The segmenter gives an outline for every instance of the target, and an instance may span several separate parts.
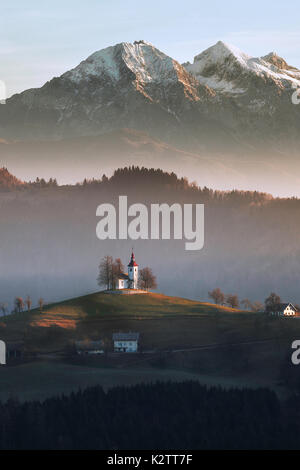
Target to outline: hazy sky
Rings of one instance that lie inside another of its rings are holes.
[[[46,81],[75,66],[94,51],[119,42],[143,39],[151,42],[163,51],[181,62],[192,60],[193,56],[220,40],[233,44],[252,55],[263,55],[274,50],[291,64],[300,67],[300,36],[299,27],[300,5],[299,0],[278,1],[274,0],[253,0],[247,3],[239,1],[203,1],[151,0],[147,1],[119,0],[46,0],[42,2],[38,0],[2,0],[0,14],[0,53],[1,59],[0,80],[5,81],[8,95],[28,88],[40,86]]]

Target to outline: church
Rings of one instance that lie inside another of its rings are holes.
[[[128,265],[128,273],[123,273],[119,275],[117,280],[116,287],[118,290],[123,289],[138,289],[138,264],[136,263],[134,253],[132,252],[130,261]]]

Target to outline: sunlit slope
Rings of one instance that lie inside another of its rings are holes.
[[[243,357],[250,355],[246,362],[255,370],[259,367],[267,365],[276,369],[278,376],[278,368],[285,356],[289,354],[291,342],[300,335],[300,323],[299,319],[273,317],[266,314],[246,312],[212,304],[158,294],[118,295],[100,292],[44,306],[42,313],[37,309],[30,312],[23,312],[5,317],[0,321],[0,337],[6,341],[23,340],[27,351],[33,353],[74,353],[74,341],[86,339],[103,339],[106,351],[113,351],[112,334],[119,331],[135,331],[140,333],[140,351],[175,352],[172,357],[177,367],[185,367],[187,363],[191,368],[190,360],[195,361],[195,356],[187,356],[190,350],[201,353],[193,367],[200,366],[202,371],[228,368],[237,367],[237,362],[242,362]],[[146,353],[143,360],[150,360]]]
[[[71,344],[76,339],[89,338],[93,339],[102,338],[109,345],[112,333],[116,331],[137,331],[141,333],[143,348],[164,348],[197,345],[212,337],[207,335],[207,327],[215,317],[224,314],[234,317],[240,313],[244,316],[240,311],[226,307],[180,298],[151,293],[134,295],[119,295],[100,292],[44,306],[41,313],[37,308],[31,311],[14,314],[3,318],[0,324],[0,333],[3,338],[9,340],[25,340],[28,349],[45,349],[54,350]],[[216,323],[214,320],[211,327],[215,328]]]

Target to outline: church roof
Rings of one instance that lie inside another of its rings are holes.
[[[134,253],[132,251],[130,263],[129,262],[128,267],[138,266],[137,262],[136,264]]]
[[[289,305],[295,312],[296,310],[296,308],[292,305],[294,304],[288,303],[280,303],[278,306],[278,311],[282,311],[286,309]]]
[[[118,279],[128,279],[129,277],[127,273],[121,273],[118,275]]]
[[[116,333],[113,333],[113,340],[116,341],[138,341],[139,339],[139,333],[137,332],[120,332]]]

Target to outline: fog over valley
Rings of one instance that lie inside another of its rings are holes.
[[[158,280],[158,292],[208,301],[208,291],[218,286],[227,293],[237,293],[241,299],[248,297],[253,301],[262,300],[272,291],[276,291],[284,300],[298,302],[298,287],[300,279],[298,234],[300,223],[299,213],[300,201],[296,199],[275,199],[266,194],[254,192],[215,192],[206,188],[200,189],[173,174],[134,168],[116,171],[112,178],[92,181],[76,186],[58,186],[41,183],[28,185],[21,183],[1,191],[0,200],[1,233],[0,256],[1,268],[0,301],[7,303],[11,309],[15,297],[31,295],[34,304],[41,297],[48,302],[81,295],[100,289],[96,281],[100,259],[106,255],[120,257],[126,266],[133,245],[138,265],[151,267]],[[205,204],[205,247],[199,251],[185,251],[185,240],[99,240],[96,235],[97,218],[96,211],[99,204],[111,203],[118,207],[119,195],[128,195],[128,204],[142,203],[149,207],[154,203],[180,203]]]

